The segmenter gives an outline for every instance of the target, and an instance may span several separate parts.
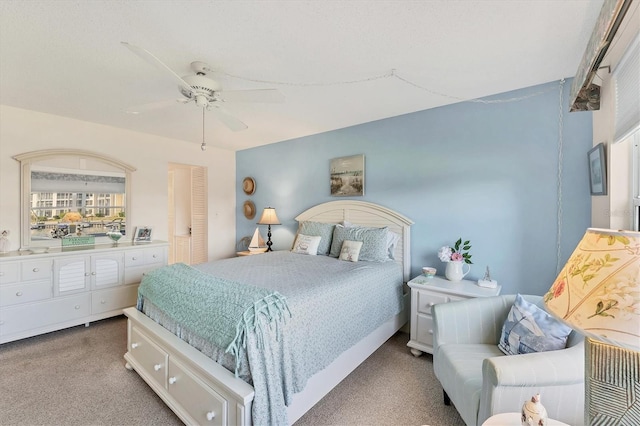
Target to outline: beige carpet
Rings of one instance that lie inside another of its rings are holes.
[[[19,341],[0,345],[0,425],[177,425],[182,423],[149,388],[136,373],[125,369],[123,355],[126,349],[126,318],[118,317],[93,323],[87,328],[82,326]],[[424,425],[439,426],[464,425],[455,408],[442,405],[442,391],[433,373],[431,355],[414,358],[406,346],[408,335],[399,332],[387,342],[310,411],[297,422],[295,426],[312,425]]]

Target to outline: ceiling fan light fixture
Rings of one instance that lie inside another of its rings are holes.
[[[204,142],[202,142],[201,146],[201,150],[204,151],[206,151],[207,147],[206,143]]]
[[[200,94],[196,94],[198,95],[195,95],[195,102],[197,106],[204,108],[208,106],[209,104],[209,102],[206,96]]]

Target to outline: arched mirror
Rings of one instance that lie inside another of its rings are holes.
[[[131,205],[131,173],[136,169],[120,161],[106,156],[88,151],[67,149],[37,151],[21,154],[14,157],[21,165],[21,250],[57,247],[61,245],[60,239],[72,233],[87,236],[94,236],[96,244],[112,242],[105,234],[109,231],[119,231],[125,235],[129,230],[127,226],[127,210]]]

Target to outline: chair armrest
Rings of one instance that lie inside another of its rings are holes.
[[[472,344],[498,344],[503,324],[515,299],[515,295],[511,296],[498,296],[482,298],[477,298],[434,305],[432,309],[434,324],[434,351],[440,345],[445,343]]]
[[[584,342],[561,350],[487,358],[483,362],[483,383],[498,387],[534,387],[557,386],[580,383],[584,381]]]

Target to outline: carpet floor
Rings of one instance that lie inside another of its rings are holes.
[[[0,424],[4,426],[15,425],[181,425],[182,423],[136,373],[125,369],[123,355],[126,350],[126,318],[122,316],[92,323],[89,327],[81,326],[0,345]],[[451,426],[464,425],[455,408],[442,404],[442,391],[433,373],[431,355],[426,354],[418,358],[412,356],[406,345],[408,338],[407,333],[397,333],[300,419],[295,426],[320,425],[410,425]]]

